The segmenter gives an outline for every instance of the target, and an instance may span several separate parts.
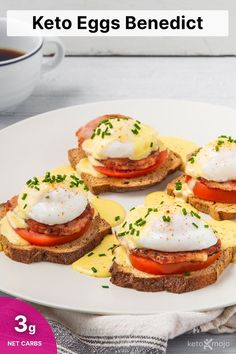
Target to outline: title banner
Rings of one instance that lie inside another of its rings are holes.
[[[53,35],[58,36],[156,36],[197,36],[201,37],[206,36],[228,36],[229,28],[229,20],[228,11],[220,11],[216,10],[212,11],[198,10],[190,11],[186,10],[156,11],[134,11],[130,10],[126,11],[88,11],[82,10],[66,11],[58,10],[48,11],[44,10],[30,11],[7,11],[7,34],[10,36],[34,36],[38,35],[49,36]]]

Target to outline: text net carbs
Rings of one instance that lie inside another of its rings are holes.
[[[8,22],[7,33],[11,36],[31,36],[38,35],[49,36],[53,35],[64,36],[227,36],[229,24],[228,15],[228,11],[211,11],[199,10],[189,11],[185,10],[157,11],[87,11],[83,10],[71,11],[63,11],[59,10],[47,11],[40,10],[34,11],[7,11]]]

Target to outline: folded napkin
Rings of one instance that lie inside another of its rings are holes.
[[[50,308],[38,305],[37,307],[42,314],[47,318],[54,332],[58,347],[58,354],[85,354],[89,353],[104,354],[165,354],[167,348],[168,340],[186,332],[198,333],[202,332],[221,333],[231,333],[236,332],[236,306],[232,306],[225,309],[219,309],[206,312],[179,312],[149,315],[94,315]]]

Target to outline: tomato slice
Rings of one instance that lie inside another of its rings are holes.
[[[69,235],[52,235],[42,234],[35,232],[32,231],[28,229],[14,229],[17,234],[25,240],[29,242],[30,244],[43,247],[60,245],[63,244],[74,241],[75,240],[84,234],[90,226],[91,220],[88,220],[86,224],[84,226],[79,232]]]
[[[199,181],[197,181],[193,189],[193,194],[201,199],[209,201],[227,203],[236,203],[236,191],[230,191],[214,188],[210,188],[203,183]]]
[[[149,274],[158,275],[182,274],[187,272],[196,271],[206,268],[216,261],[220,254],[220,252],[217,252],[210,256],[209,256],[207,261],[203,262],[187,262],[179,263],[165,264],[161,264],[150,259],[131,254],[129,256],[131,262],[134,268]]]
[[[132,170],[134,171],[128,170],[124,171],[111,169],[101,166],[93,166],[97,171],[109,177],[120,178],[130,178],[142,176],[150,173],[157,169],[159,166],[165,162],[167,158],[169,153],[168,150],[165,150],[160,152],[157,159],[155,164],[147,168],[138,170]]]

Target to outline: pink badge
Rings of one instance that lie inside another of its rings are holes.
[[[55,338],[50,326],[47,321],[35,308],[20,300],[6,297],[0,297],[0,354],[57,354],[57,351]]]

